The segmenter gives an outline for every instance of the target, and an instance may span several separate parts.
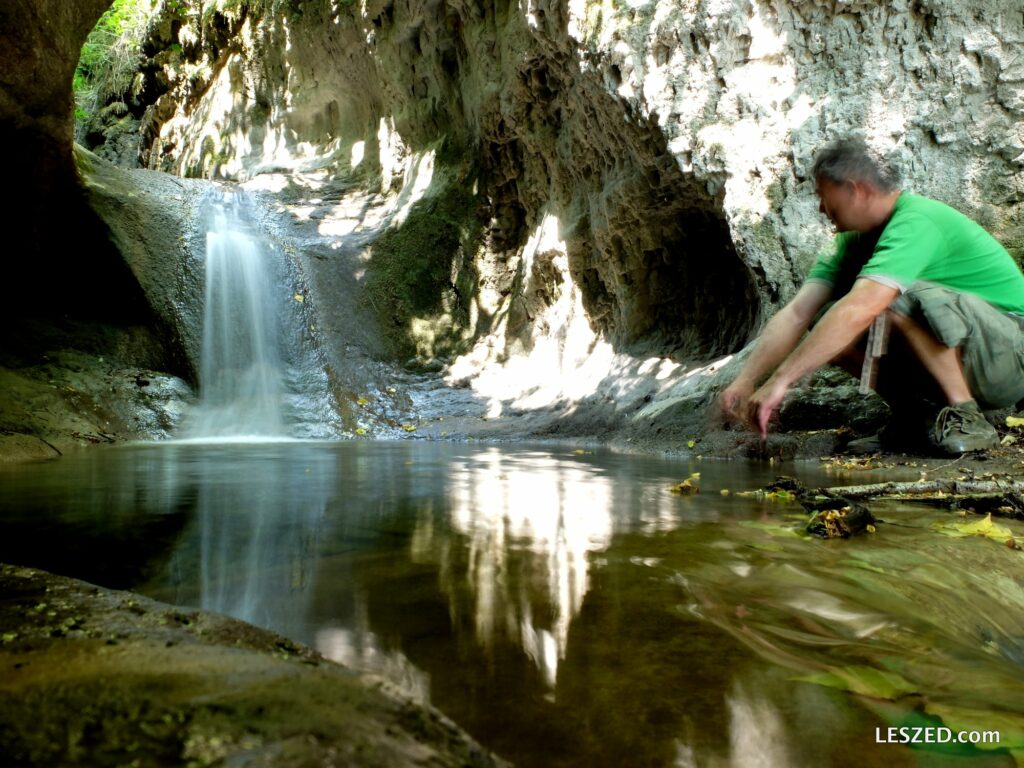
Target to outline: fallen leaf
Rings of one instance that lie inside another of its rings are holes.
[[[1019,428],[1024,427],[1024,417],[1011,416],[1007,416],[1005,420],[1006,426],[1013,428]]]
[[[294,298],[295,301],[300,303],[304,302],[304,296],[301,294],[295,294],[293,298]]]
[[[795,678],[801,681],[813,683],[879,699],[895,700],[916,690],[912,684],[896,673],[865,666],[850,666],[841,668],[835,668],[828,672]]]
[[[957,538],[972,536],[980,536],[992,539],[1001,543],[1010,544],[1015,541],[1012,532],[1006,527],[993,522],[991,512],[982,519],[972,522],[937,523],[936,528],[945,535]]]
[[[699,488],[692,484],[690,480],[685,480],[668,488],[670,492],[683,495],[690,495],[699,493]]]
[[[669,491],[677,494],[688,495],[699,494],[699,488],[700,472],[693,473],[686,479],[675,485],[669,487]]]

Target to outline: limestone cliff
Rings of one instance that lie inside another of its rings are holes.
[[[404,0],[252,2],[168,5],[155,29],[146,71],[163,92],[143,117],[145,164],[183,175],[252,180],[269,173],[311,173],[322,179],[341,178],[386,197],[415,184],[416,196],[443,199],[447,189],[472,189],[472,206],[458,223],[463,237],[418,245],[454,252],[438,266],[450,291],[447,299],[414,307],[402,318],[409,348],[430,354],[415,329],[443,330],[457,341],[445,349],[454,355],[479,342],[469,370],[529,353],[554,335],[562,357],[569,328],[578,327],[586,353],[606,341],[615,353],[653,354],[681,361],[706,360],[741,347],[767,312],[789,297],[827,234],[807,172],[814,148],[829,138],[854,132],[901,162],[908,188],[946,200],[982,221],[1019,256],[1024,235],[1020,220],[1024,182],[1024,17],[1010,0],[863,2],[736,1],[524,3]],[[306,198],[332,212],[309,185]],[[381,269],[371,248],[366,272]]]
[[[909,188],[948,201],[981,221],[1020,258],[1024,191],[1024,17],[1012,0],[904,0],[883,4],[858,0],[720,0],[484,3],[477,0],[215,0],[166,0],[153,22],[128,111],[140,115],[141,164],[178,175],[237,180],[265,199],[284,248],[309,275],[328,356],[353,345],[372,356],[446,362],[448,382],[470,386],[492,415],[586,401],[614,421],[627,414],[664,418],[669,412],[699,410],[709,397],[692,388],[710,369],[701,365],[742,348],[768,313],[791,295],[814,254],[829,240],[807,173],[813,149],[828,138],[855,132],[901,162]],[[26,122],[28,97],[8,88],[3,118],[63,154],[67,99]],[[104,256],[101,286],[120,285],[142,318],[146,303]],[[39,40],[58,13],[15,4]],[[45,69],[47,88],[57,90],[74,56],[60,42],[62,67]],[[65,32],[49,36],[73,47],[87,28],[84,11]],[[31,76],[16,58],[10,64],[24,90]]]

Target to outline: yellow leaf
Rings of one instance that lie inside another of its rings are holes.
[[[403,423],[401,426],[404,431],[408,432],[412,432],[417,429],[416,425],[408,423]]]
[[[301,294],[295,294],[293,298],[294,298],[295,301],[300,303],[304,302],[304,296]]]
[[[731,494],[730,493],[729,489],[721,489],[720,491],[720,495],[723,496],[728,496]]]
[[[896,700],[915,691],[914,685],[896,673],[864,666],[849,666],[841,668],[834,668],[827,672],[795,678],[797,680],[848,691],[873,698],[891,700]]]
[[[699,489],[700,472],[692,473],[689,478],[675,485],[669,487],[670,492],[684,495],[699,494]]]
[[[687,447],[691,449],[695,448],[696,442],[696,441],[691,439],[687,443]]]
[[[362,407],[367,405],[369,401],[366,397],[361,397],[356,401],[358,405]]]
[[[355,430],[355,434],[359,435],[361,436],[366,434],[367,430],[362,427],[360,427]]]
[[[1007,416],[1005,422],[1007,427],[1016,428],[1024,427],[1024,418],[1015,416]]]
[[[1008,544],[1013,542],[1013,534],[1007,527],[994,523],[991,514],[987,514],[983,519],[971,523],[963,522],[956,522],[936,525],[943,534],[954,537],[980,536],[992,539],[999,542]]]

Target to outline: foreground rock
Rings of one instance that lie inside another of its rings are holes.
[[[439,713],[408,702],[377,680],[361,677],[280,636],[225,617],[179,609],[124,592],[111,591],[32,569],[0,564],[0,629],[0,751],[11,766],[189,765],[276,766],[503,766]]]

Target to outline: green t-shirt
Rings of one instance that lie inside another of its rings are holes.
[[[885,284],[905,290],[915,281],[927,281],[961,292],[974,293],[1004,311],[1024,314],[1024,274],[1004,248],[976,222],[942,202],[903,192],[898,198],[891,218],[883,227],[868,233],[844,232],[836,237],[834,253],[819,257],[806,278],[832,285],[834,295],[846,294],[858,277],[871,277]]]

